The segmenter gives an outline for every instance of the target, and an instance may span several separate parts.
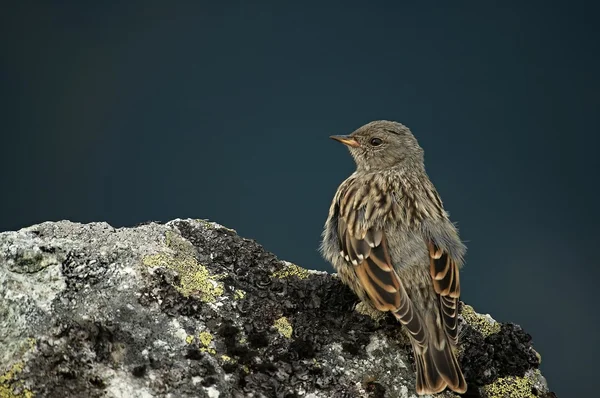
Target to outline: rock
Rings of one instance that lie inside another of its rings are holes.
[[[175,220],[166,224],[150,223],[132,228],[116,229],[105,223],[47,222],[17,231],[0,234],[0,397],[119,397],[136,398],[159,397],[414,397],[414,364],[409,344],[396,321],[389,316],[356,311],[356,297],[332,274],[307,270],[280,260],[253,241],[239,237],[234,231],[205,220]],[[468,397],[553,397],[538,369],[540,358],[531,346],[531,337],[515,324],[501,324],[462,305],[460,358],[469,386]],[[455,397],[449,391],[438,396]]]

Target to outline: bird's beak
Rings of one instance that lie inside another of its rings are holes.
[[[347,135],[334,135],[329,137],[330,138],[340,142],[348,146],[355,147],[359,147],[360,145],[358,141],[357,141],[353,138]]]

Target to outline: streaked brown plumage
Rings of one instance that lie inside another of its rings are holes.
[[[441,200],[425,171],[423,163],[423,152],[409,129],[399,123],[387,121],[374,121],[360,128],[348,136],[335,136],[331,137],[347,145],[357,165],[357,170],[340,185],[334,197],[325,226],[321,250],[325,258],[330,261],[343,281],[350,286],[362,301],[381,311],[391,311],[406,329],[413,347],[417,371],[416,389],[418,394],[430,394],[442,391],[447,387],[456,392],[464,393],[467,386],[456,357],[458,300],[460,295],[459,269],[466,249],[443,207]]]

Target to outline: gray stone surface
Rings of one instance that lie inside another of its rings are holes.
[[[402,334],[401,327],[389,316],[365,315],[356,310],[356,297],[333,275],[307,270],[278,259],[253,241],[239,237],[233,230],[202,220],[175,220],[165,224],[150,223],[131,228],[116,229],[105,223],[78,224],[66,221],[44,223],[13,232],[0,233],[0,398],[11,397],[221,397],[414,397],[414,365],[409,345]],[[477,314],[470,306],[462,306],[460,359],[469,385],[468,397],[552,397],[538,369],[539,355],[532,349],[531,338],[516,325],[496,323],[491,317]],[[455,396],[448,392],[437,396]]]

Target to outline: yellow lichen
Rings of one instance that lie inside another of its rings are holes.
[[[167,230],[165,234],[167,248],[168,247],[172,249],[179,254],[184,254],[188,256],[194,256],[196,250],[192,244],[181,236],[174,232],[169,230]]]
[[[24,365],[21,361],[12,365],[12,367],[6,372],[0,375],[0,398],[33,398],[34,396],[33,392],[23,387],[22,381],[18,380],[16,376],[23,371]]]
[[[200,342],[203,346],[208,347],[212,341],[213,337],[211,333],[207,332],[200,332],[198,336]]]
[[[248,374],[250,373],[250,370],[248,366],[247,365],[243,365],[243,367],[242,368],[245,373]]]
[[[166,266],[171,262],[173,261],[173,256],[167,254],[161,253],[158,254],[145,256],[143,259],[143,264],[150,267],[155,267]]]
[[[286,338],[291,338],[293,330],[292,326],[289,321],[286,317],[281,317],[275,321],[273,326],[278,330],[280,334]]]
[[[377,321],[382,319],[386,317],[386,313],[383,312],[378,310],[371,305],[361,301],[355,307],[355,311],[363,315],[370,316],[373,320]]]
[[[271,276],[280,279],[287,278],[292,276],[296,276],[300,279],[305,279],[309,277],[310,273],[308,270],[298,266],[295,264],[286,262],[284,268],[271,274]]]
[[[183,276],[180,272],[181,282],[181,287],[180,291],[186,296],[193,294],[199,294],[203,302],[214,302],[216,298],[222,295],[224,291],[223,284],[213,280],[208,270],[203,266],[195,262],[192,267],[196,269],[196,272],[184,273]]]
[[[215,274],[211,276],[211,279],[218,281],[218,280],[222,280],[228,277],[228,274],[226,273],[223,273],[219,274]]]
[[[240,300],[244,298],[246,294],[246,292],[240,289],[234,291],[234,295],[233,295],[235,300]]]
[[[199,333],[198,338],[202,346],[200,349],[201,352],[207,352],[210,354],[214,355],[216,354],[216,350],[210,346],[213,339],[213,337],[211,333],[207,332],[203,332]]]
[[[221,355],[221,359],[225,362],[235,363],[234,362],[236,361],[230,357],[226,355]]]
[[[499,378],[491,384],[482,387],[482,389],[488,398],[535,398],[535,396],[532,392],[533,382],[529,377],[522,377],[508,376],[510,377]]]
[[[192,344],[194,340],[194,336],[190,335],[188,335],[185,340],[187,344]]]
[[[205,227],[212,228],[214,224],[207,220],[203,219],[196,219],[196,221],[204,225]]]
[[[185,296],[199,296],[200,300],[204,302],[213,302],[224,293],[224,284],[216,280],[222,279],[223,275],[211,275],[206,267],[198,263],[194,256],[195,250],[192,244],[173,232],[167,230],[166,237],[166,245],[175,252],[173,253],[160,253],[144,257],[143,262],[146,266],[153,267],[164,267],[175,270],[178,274],[180,278],[180,284],[175,287]]]
[[[35,349],[36,341],[34,338],[28,338],[26,341],[26,345],[28,346],[28,350],[32,350],[34,347]]]
[[[483,315],[476,313],[472,307],[468,305],[463,304],[461,314],[466,322],[476,330],[480,332],[485,337],[500,331],[501,327],[499,323]]]

